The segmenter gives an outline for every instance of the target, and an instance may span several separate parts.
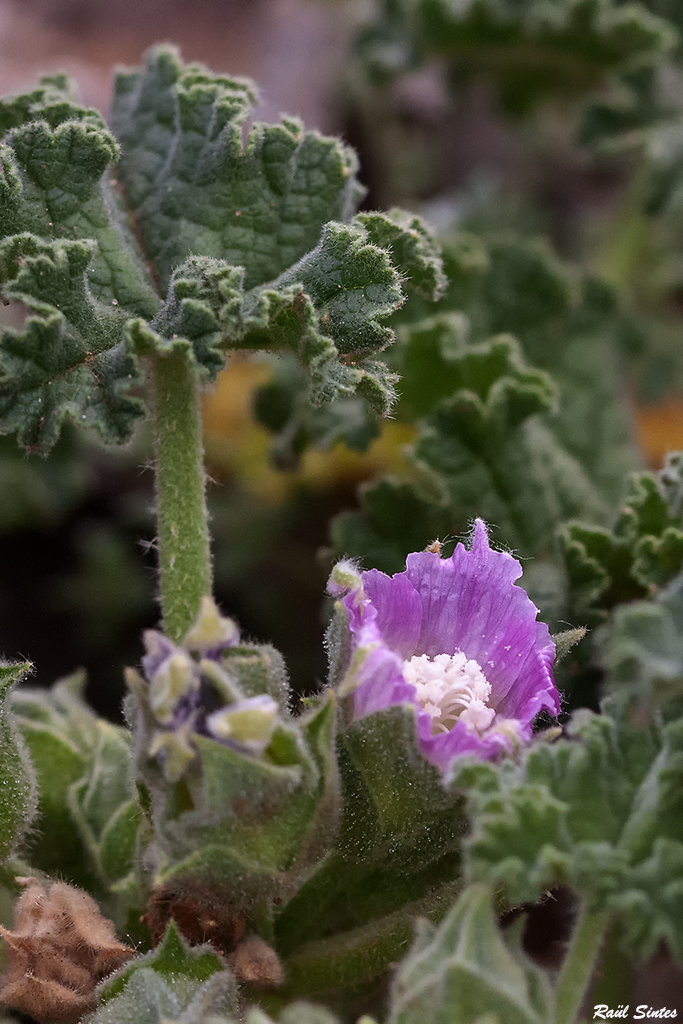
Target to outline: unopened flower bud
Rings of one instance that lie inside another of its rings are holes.
[[[206,721],[208,731],[218,740],[233,742],[254,753],[261,753],[269,744],[277,722],[278,705],[269,695],[260,695],[239,701],[211,714]]]
[[[170,724],[173,719],[174,710],[179,699],[199,687],[199,677],[194,663],[188,655],[178,648],[174,653],[163,662],[152,678],[150,685],[150,704],[158,721],[166,725]]]
[[[179,780],[195,757],[196,753],[190,741],[190,726],[186,723],[173,732],[159,732],[155,734],[149,749],[149,755],[153,757],[161,755],[163,775],[171,785]]]
[[[352,561],[348,559],[341,559],[334,567],[328,581],[327,588],[329,595],[337,597],[349,591],[355,591],[362,587],[360,572],[356,564]]]
[[[221,615],[213,599],[209,596],[205,596],[202,600],[199,614],[193,625],[186,635],[184,645],[187,650],[204,653],[221,650],[226,647],[233,646],[239,642],[239,631],[233,620]]]

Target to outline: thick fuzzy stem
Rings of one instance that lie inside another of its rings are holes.
[[[191,626],[199,611],[201,598],[211,592],[211,567],[200,410],[196,370],[189,352],[175,350],[167,355],[152,355],[152,376],[156,465],[156,493],[161,599],[164,630],[171,639],[178,642]]]
[[[556,1024],[576,1024],[595,969],[610,921],[610,916],[605,913],[594,914],[589,912],[585,896],[581,902],[568,951],[561,970],[556,989]]]

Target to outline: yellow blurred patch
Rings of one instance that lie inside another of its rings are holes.
[[[683,396],[677,394],[656,405],[641,405],[636,408],[636,421],[640,445],[649,465],[653,468],[662,468],[667,452],[683,450]]]
[[[269,459],[271,437],[268,431],[255,422],[252,411],[254,391],[269,379],[272,370],[268,364],[239,354],[232,354],[226,368],[219,376],[215,390],[203,397],[204,440],[209,471],[219,476],[237,476],[245,489],[264,500],[276,503],[284,500],[294,486],[301,484],[327,489],[337,484],[359,482],[383,472],[405,474],[411,471],[404,454],[404,448],[415,440],[416,432],[414,425],[388,421],[383,425],[381,433],[365,453],[354,451],[340,443],[328,452],[310,450],[305,453],[296,471],[281,471],[274,468]]]

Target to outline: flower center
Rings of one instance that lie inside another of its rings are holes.
[[[470,731],[482,732],[490,725],[496,712],[486,704],[491,692],[491,686],[483,674],[478,663],[458,650],[452,655],[440,654],[431,659],[427,655],[416,656],[404,662],[403,672],[406,682],[414,686],[419,704],[432,717],[432,734],[447,732],[454,726],[457,720],[462,720]]]

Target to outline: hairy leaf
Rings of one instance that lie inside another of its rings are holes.
[[[238,1010],[236,983],[225,963],[209,944],[189,949],[171,921],[162,943],[154,950],[128,964],[103,982],[98,989],[99,1007],[92,1019],[93,1024],[161,1024],[168,1019],[181,1024],[200,1024],[223,1014],[227,1015]]]
[[[116,306],[106,305],[95,298],[85,277],[96,246],[91,242],[61,241],[47,242],[27,233],[6,238],[0,245],[0,278],[4,283],[3,293],[6,299],[23,303],[30,312],[23,331],[5,329],[0,344],[0,430],[5,433],[15,432],[24,446],[46,453],[55,444],[66,417],[84,426],[96,426],[105,441],[119,443],[129,439],[143,408],[139,399],[132,398],[126,393],[140,381],[139,372],[122,339],[126,313]]]
[[[663,712],[669,717],[683,712],[683,579],[679,576],[650,601],[638,601],[618,605],[609,624],[603,627],[599,634],[598,644],[607,673],[607,684],[616,694],[626,694],[643,713],[649,716],[656,711]]]
[[[418,326],[409,336],[408,348],[416,344],[415,365],[406,384],[407,400],[430,405],[431,373],[435,374],[436,403],[422,425],[414,456],[417,470],[422,470],[434,490],[442,490],[435,501],[409,483],[401,486],[404,510],[411,503],[420,514],[406,522],[387,498],[396,488],[388,481],[373,486],[364,493],[365,512],[346,514],[334,527],[335,542],[345,554],[365,557],[370,564],[402,568],[398,556],[431,543],[436,533],[463,534],[472,518],[478,515],[499,527],[503,542],[527,554],[555,557],[555,525],[578,508],[590,509],[595,516],[604,517],[604,504],[578,463],[563,449],[537,415],[551,408],[556,394],[547,375],[526,365],[513,338],[502,336],[477,345],[463,343],[459,319],[439,317]],[[368,545],[376,534],[380,543]]]
[[[294,354],[306,370],[307,399],[317,406],[338,398],[366,403],[376,414],[387,415],[395,399],[395,375],[373,357],[393,341],[393,332],[383,321],[404,302],[403,286],[425,295],[437,295],[444,285],[438,248],[420,219],[399,212],[364,214],[348,224],[362,191],[356,180],[356,156],[337,140],[303,130],[299,123],[285,118],[280,125],[254,124],[244,145],[241,131],[256,101],[255,88],[247,81],[214,75],[198,64],[184,65],[173,47],[151,49],[144,69],[119,74],[112,120],[118,143],[96,112],[78,106],[65,76],[46,79],[35,92],[0,102],[0,283],[4,300],[22,304],[29,312],[23,331],[5,330],[0,345],[0,432],[17,434],[21,444],[45,455],[56,442],[65,419],[96,428],[107,443],[125,443],[145,408],[130,392],[143,381],[136,357],[191,345],[197,368],[213,379],[222,367],[226,348],[244,348]],[[118,160],[118,177],[109,167]]]
[[[467,790],[473,828],[464,853],[468,877],[504,887],[512,903],[536,899],[546,889],[563,883],[589,898],[591,909],[619,915],[623,922],[628,946],[640,957],[650,957],[664,939],[676,957],[683,957],[683,933],[681,929],[683,841],[681,790],[683,720],[671,721],[662,732],[632,722],[623,704],[611,701],[602,716],[584,710],[575,713],[567,739],[531,747],[518,765],[455,764],[453,783]]]
[[[351,984],[353,969],[365,980],[381,975],[406,943],[412,913],[437,914],[458,886],[461,841],[465,828],[460,796],[444,791],[438,771],[422,757],[417,745],[414,709],[402,705],[369,716],[351,725],[339,741],[338,757],[342,780],[343,820],[335,850],[321,862],[275,921],[278,949],[287,957],[286,970],[311,982],[314,975],[321,974],[312,992]],[[363,949],[372,949],[371,936],[376,935],[378,944],[362,967]]]
[[[463,343],[487,341],[494,333],[510,333],[517,339],[529,364],[551,373],[557,392],[557,405],[547,423],[562,445],[579,460],[593,483],[611,502],[621,499],[624,473],[639,467],[639,460],[630,435],[630,417],[619,388],[625,352],[639,343],[638,327],[618,304],[616,294],[603,282],[591,277],[581,277],[556,259],[545,244],[507,236],[483,238],[460,233],[444,247],[444,262],[450,285],[437,307],[442,312],[457,313],[455,322]],[[420,338],[412,346],[404,335],[403,344],[391,351],[391,366],[403,375],[406,385],[420,364]],[[433,316],[433,307],[412,301],[406,315],[419,332],[418,316]],[[413,397],[406,412],[414,415]],[[402,415],[403,408],[400,404],[396,414]]]
[[[29,232],[40,237],[43,242],[78,240],[95,242],[92,263],[88,270],[88,287],[94,298],[103,303],[119,305],[136,314],[153,316],[158,303],[144,265],[121,210],[110,174],[105,172],[118,155],[118,145],[97,112],[78,106],[73,99],[73,88],[64,76],[43,80],[43,86],[29,95],[0,100],[0,132],[4,134],[0,155],[3,173],[0,179],[1,208],[0,217],[0,238]]]
[[[386,251],[368,242],[367,231],[359,221],[349,225],[327,223],[317,246],[271,284],[244,292],[244,270],[214,259],[193,257],[175,271],[170,283],[168,297],[151,326],[163,338],[185,337],[191,341],[196,359],[213,377],[224,364],[224,349],[233,348],[294,352],[309,373],[308,397],[315,405],[358,390],[378,412],[387,412],[393,401],[393,375],[381,364],[364,358],[385,348],[393,339],[392,331],[379,323],[403,302],[398,275]]]
[[[13,695],[12,705],[18,725],[31,753],[40,787],[37,830],[30,844],[32,862],[36,867],[97,891],[125,879],[132,870],[136,839],[140,823],[140,814],[131,773],[130,738],[126,730],[97,717],[83,700],[84,676],[80,673],[57,683],[49,690],[23,689]]]
[[[518,950],[511,952],[498,930],[489,887],[474,883],[466,889],[438,928],[425,921],[420,921],[414,946],[400,965],[392,985],[389,1024],[439,1024],[446,1020],[455,1024],[474,1024],[488,1018],[511,1024],[549,1024],[553,1017],[551,990],[546,975]]]
[[[324,222],[348,219],[361,192],[355,177],[356,156],[339,142],[302,129],[298,121],[285,120],[279,125],[254,124],[244,148],[240,131],[256,100],[253,84],[244,80],[212,75],[201,65],[183,65],[173,47],[157,47],[148,52],[145,69],[119,73],[111,122],[123,149],[119,172],[146,251],[164,291],[174,269],[193,253],[201,253],[245,268],[247,289],[274,279],[316,245]]]
[[[562,531],[561,537],[573,595],[575,613],[593,622],[604,618],[607,611],[619,603],[646,596],[675,577],[683,566],[683,518],[681,514],[680,498],[683,458],[679,452],[667,455],[666,467],[659,474],[643,473],[632,477],[624,506],[612,530],[570,522]]]

